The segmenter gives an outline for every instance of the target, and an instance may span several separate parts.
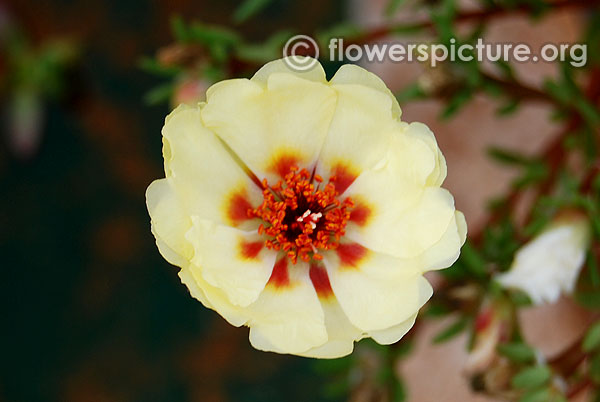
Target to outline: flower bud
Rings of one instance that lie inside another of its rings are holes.
[[[560,214],[551,222],[545,230],[517,251],[510,270],[497,276],[498,282],[504,287],[524,290],[535,304],[554,303],[559,299],[561,291],[569,294],[573,292],[579,273],[584,263],[587,249],[590,239],[590,227],[587,217],[580,212],[568,211]]]

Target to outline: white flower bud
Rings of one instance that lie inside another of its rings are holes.
[[[556,302],[562,292],[569,294],[573,292],[579,273],[584,263],[590,235],[590,230],[587,218],[579,213],[568,213],[558,217],[540,234],[517,251],[510,270],[497,276],[498,282],[505,287],[520,289],[527,293],[535,304],[550,303]]]

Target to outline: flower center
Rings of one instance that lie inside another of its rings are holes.
[[[299,257],[302,261],[321,260],[323,257],[320,251],[336,249],[339,245],[339,240],[345,233],[345,228],[350,216],[350,210],[354,207],[354,203],[349,196],[340,202],[334,184],[336,176],[332,176],[327,184],[323,184],[323,179],[318,175],[312,175],[305,169],[300,170],[296,167],[292,167],[289,173],[275,185],[270,186],[265,178],[262,183],[264,200],[261,205],[248,211],[250,217],[257,217],[263,220],[258,229],[259,234],[265,234],[268,238],[265,242],[265,246],[270,249],[285,251],[295,265]]]

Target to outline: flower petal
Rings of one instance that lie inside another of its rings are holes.
[[[277,72],[269,75],[266,88],[250,80],[230,80],[221,82],[211,87],[207,94],[208,103],[202,110],[202,118],[207,127],[216,132],[254,173],[260,178],[266,178],[271,182],[275,182],[288,172],[290,165],[310,169],[315,162],[324,140],[333,114],[336,101],[336,93],[327,85],[302,78],[295,74]]]
[[[351,354],[354,348],[354,342],[359,340],[363,337],[362,331],[351,324],[346,315],[335,298],[326,299],[321,301],[325,315],[325,324],[327,329],[328,339],[327,343],[318,347],[309,350],[301,354],[301,356],[319,358],[339,358]]]
[[[386,181],[387,174],[377,175],[362,175],[346,193],[359,200],[364,199],[371,210],[367,223],[362,226],[358,225],[349,225],[347,231],[347,238],[354,240],[375,251],[402,258],[415,258],[437,243],[445,233],[455,212],[453,197],[447,190],[435,187],[427,187],[421,192],[415,190],[416,194],[403,194],[402,187],[395,186],[393,181]],[[420,199],[415,200],[415,195],[421,195]],[[365,191],[368,187],[372,191]]]
[[[332,85],[338,95],[338,99],[334,115],[329,130],[319,157],[319,162],[316,172],[326,180],[332,175],[337,175],[336,187],[339,192],[343,192],[362,171],[372,167],[382,160],[387,154],[392,135],[400,123],[391,116],[391,102],[388,96],[370,87],[356,84]]]
[[[255,349],[268,352],[272,352],[282,354],[290,353],[275,346],[268,337],[266,337],[264,333],[260,331],[253,330],[251,326],[249,334],[249,339],[251,344]]]
[[[204,280],[199,266],[191,265],[186,268],[186,273],[183,278],[180,273],[181,278],[184,282],[194,297],[199,293],[195,292],[198,288],[202,290],[207,302],[205,306],[214,310],[224,318],[232,325],[238,327],[247,323],[249,318],[248,310],[242,307],[233,305],[229,300],[225,292],[220,289],[213,286]],[[197,287],[197,289],[190,280],[193,279]]]
[[[392,113],[395,119],[400,119],[401,115],[401,110],[396,98],[383,81],[376,75],[359,66],[352,64],[346,64],[340,67],[330,82],[333,85],[357,84],[372,88],[379,91],[389,97],[391,101],[390,105]]]
[[[392,344],[397,342],[412,328],[416,320],[418,314],[416,313],[401,323],[383,330],[373,331],[369,332],[368,336],[372,337],[377,343],[384,345]],[[420,286],[419,297],[419,309],[429,300],[433,292],[431,285],[424,279],[419,281]]]
[[[359,340],[363,337],[362,332],[355,327],[350,323],[339,305],[335,299],[331,299],[322,304],[325,314],[325,320],[328,336],[328,341],[322,345],[297,354],[301,356],[315,358],[331,359],[343,357],[352,353],[354,348],[354,342]],[[251,332],[251,339],[253,346],[261,350],[271,351],[279,353],[287,353],[276,347],[258,331]]]
[[[344,257],[341,246],[334,252],[325,253],[324,261],[334,293],[344,311],[352,324],[364,331],[382,330],[401,323],[415,314],[420,307],[420,293],[426,281],[421,275],[418,268],[414,266],[409,262],[389,256],[369,251],[357,258],[356,253],[350,258]]]
[[[206,307],[210,309],[214,309],[213,308],[204,292],[199,286],[192,274],[188,266],[181,269],[178,275],[184,285],[185,285],[192,296],[193,297],[198,300]]]
[[[467,226],[463,213],[459,211],[455,211],[455,217],[451,221],[446,231],[440,240],[436,244],[429,248],[419,257],[425,270],[436,270],[446,268],[452,265],[458,259],[462,245],[466,242]]]
[[[146,192],[146,204],[151,218],[152,226],[152,231],[155,236],[159,250],[164,257],[172,264],[180,266],[193,255],[193,248],[185,238],[185,234],[191,226],[191,221],[188,215],[186,215],[183,206],[174,189],[174,185],[171,179],[159,179],[151,183]]]
[[[397,342],[413,327],[416,320],[418,314],[414,314],[406,320],[399,324],[383,330],[373,331],[369,332],[369,336],[375,340],[378,343],[382,345],[388,345],[393,344]]]
[[[403,253],[396,244],[386,244],[374,239],[368,242],[363,238],[373,232],[380,237],[386,237],[388,232],[382,230],[382,223],[386,229],[397,230],[406,234],[412,228],[399,226],[399,222],[407,211],[424,206],[421,202],[427,187],[432,183],[439,181],[441,168],[437,167],[438,155],[437,146],[432,147],[425,134],[414,134],[421,132],[413,128],[418,126],[398,123],[387,147],[386,157],[377,165],[363,172],[352,184],[344,194],[350,196],[357,202],[362,219],[358,222],[352,219],[359,227],[349,227],[348,232],[350,237],[378,251],[403,257],[414,257],[424,250],[414,250]],[[440,222],[439,233],[428,234],[431,245],[440,238],[450,221],[454,207],[446,211],[446,219]],[[443,190],[430,189],[429,193]],[[420,136],[425,136],[425,140],[421,139]]]
[[[411,124],[400,128],[390,141],[388,154],[383,162],[362,173],[353,183],[344,194],[352,197],[362,207],[368,208],[368,217],[358,224],[348,225],[347,237],[358,242],[375,251],[403,258],[415,258],[440,240],[454,216],[454,201],[449,192],[431,184],[437,184],[445,174],[445,168],[438,166],[439,158],[437,146],[432,143],[425,126],[416,124]]]
[[[435,157],[435,168],[430,172],[425,181],[427,186],[440,186],[446,178],[447,172],[447,167],[445,159],[438,146],[433,132],[424,124],[416,122],[410,124],[406,127],[405,134],[415,140],[428,146],[431,152]]]
[[[254,232],[247,232],[234,228],[216,224],[208,220],[192,217],[193,225],[186,235],[189,242],[193,245],[195,253],[192,262],[195,266],[201,267],[201,275],[209,284],[222,290],[227,296],[230,302],[235,305],[245,307],[254,302],[262,291],[271,276],[277,253],[264,247],[264,240]]]
[[[266,87],[270,76],[275,73],[286,73],[293,74],[304,79],[317,82],[327,83],[325,72],[322,66],[319,62],[316,62],[313,68],[305,71],[291,70],[288,63],[294,63],[296,59],[299,65],[305,65],[310,58],[302,56],[289,56],[291,57],[284,58],[267,63],[257,71],[250,80]]]
[[[229,202],[235,194],[243,194],[249,204],[258,205],[263,200],[260,188],[254,184],[215,135],[202,124],[199,108],[181,105],[167,117],[163,131],[166,174],[172,181],[188,215],[194,215],[221,223],[235,226],[242,223],[231,216]]]
[[[182,267],[188,264],[188,262],[185,258],[175,251],[157,235],[154,225],[151,225],[151,233],[155,236],[156,242],[157,247],[160,253],[166,261],[175,266]]]
[[[250,340],[253,346],[260,350],[298,354],[324,344],[328,340],[323,311],[309,277],[307,264],[299,263],[287,270],[288,280],[284,281],[270,281],[261,294],[258,300],[247,308],[251,313],[251,318],[248,323],[250,327]]]

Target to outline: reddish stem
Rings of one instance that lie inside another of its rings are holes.
[[[517,14],[529,14],[533,11],[531,6],[526,4],[522,4],[511,8],[503,8],[497,7],[481,10],[467,11],[459,13],[453,20],[458,23],[471,22],[484,23],[490,19],[511,16]],[[348,43],[364,44],[382,39],[398,31],[409,30],[434,29],[436,24],[430,20],[417,22],[413,24],[378,27],[351,41]],[[600,4],[599,0],[560,0],[551,3],[551,11],[563,10],[569,8],[592,7]]]
[[[535,199],[531,205],[535,205],[535,200],[551,191],[555,183],[561,167],[565,159],[566,153],[563,144],[565,137],[583,124],[583,120],[580,114],[572,111],[572,115],[563,130],[542,153],[541,159],[546,162],[550,169],[548,175],[537,187]],[[492,224],[497,222],[515,209],[522,195],[522,190],[514,187],[508,195],[505,203],[502,207],[491,213],[486,222],[481,228],[489,227]],[[600,97],[600,68],[595,68],[591,70],[589,82],[585,94],[587,99],[595,105]],[[585,186],[590,186],[599,169],[597,163],[588,173],[589,178],[584,179]],[[476,244],[480,243],[482,239],[482,230],[471,237],[472,241]],[[524,226],[530,222],[533,211],[531,207],[524,221]]]

